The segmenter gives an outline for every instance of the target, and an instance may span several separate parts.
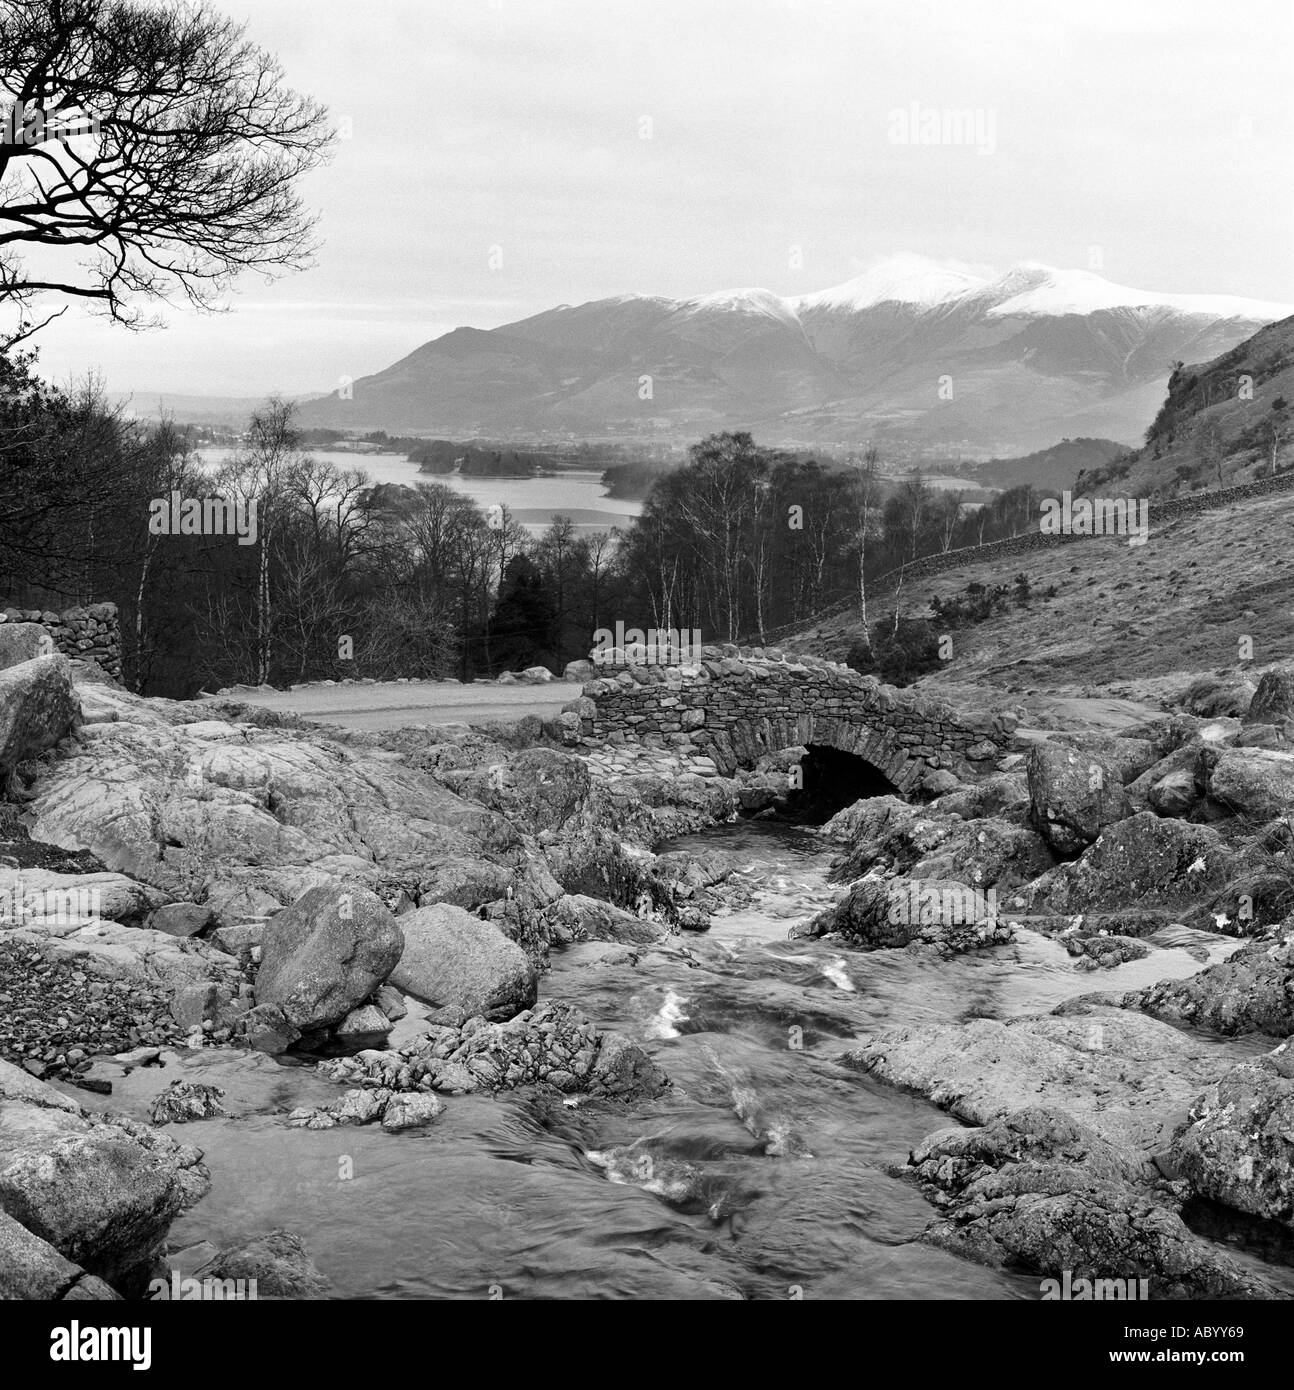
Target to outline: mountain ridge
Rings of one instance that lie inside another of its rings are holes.
[[[493,329],[457,327],[339,393],[303,404],[302,423],[409,433],[692,437],[716,429],[749,427],[771,442],[844,443],[874,438],[917,451],[1028,452],[1077,434],[1138,442],[1160,401],[1174,362],[1210,360],[1292,308],[1234,296],[1159,293],[1122,287],[1089,271],[1066,271],[1027,261],[993,278],[912,257],[897,257],[837,286],[792,298],[755,286],[677,299],[656,295],[623,295],[548,309]]]

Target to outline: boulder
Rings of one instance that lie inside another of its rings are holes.
[[[223,1088],[203,1083],[192,1083],[178,1080],[170,1083],[153,1101],[149,1111],[150,1122],[159,1125],[188,1122],[226,1114],[221,1102],[225,1094]]]
[[[494,926],[450,904],[433,904],[403,915],[400,920],[404,935],[404,951],[389,977],[393,986],[433,1007],[432,1021],[456,1025],[475,1015],[500,1022],[534,1005],[537,995],[537,974],[525,953]]]
[[[856,879],[875,869],[903,874],[916,879],[956,879],[979,888],[1010,888],[1030,881],[1054,866],[1054,857],[1041,836],[1030,826],[994,815],[970,820],[945,808],[951,796],[924,808],[911,805],[891,795],[863,800],[834,817],[824,829],[829,838],[849,845],[846,854],[833,863],[833,875],[844,880]]]
[[[1242,717],[1249,706],[1257,690],[1253,682],[1243,673],[1225,673],[1200,677],[1189,686],[1183,697],[1183,705],[1189,714],[1206,718],[1225,716]]]
[[[388,1132],[398,1132],[428,1123],[438,1117],[444,1110],[444,1103],[432,1093],[409,1092],[393,1094],[384,1109],[381,1119],[382,1128]]]
[[[1149,1150],[1163,1148],[1218,1065],[1215,1046],[1153,1019],[1112,1008],[1088,1007],[1084,1013],[1027,1017],[1005,1022],[979,1018],[963,1024],[921,1024],[880,1033],[840,1060],[884,1081],[914,1089],[968,1123],[982,1125],[1011,1112],[1039,1105],[1060,1107],[1110,1143]]]
[[[1064,944],[1068,954],[1077,958],[1077,967],[1088,969],[1100,968],[1111,969],[1130,960],[1141,959],[1149,955],[1149,948],[1141,940],[1121,935],[1103,932],[1085,935],[1074,934],[1065,938]]]
[[[335,1025],[374,993],[399,961],[406,942],[400,926],[376,894],[357,887],[345,889],[312,888],[267,923],[262,936],[262,959],[256,979],[257,1004],[277,1005],[288,1023],[303,1032]]]
[[[301,1038],[301,1031],[291,1024],[277,1005],[259,1004],[244,1014],[234,1024],[235,1039],[248,1047],[274,1056],[285,1052]]]
[[[1208,791],[1213,800],[1233,812],[1258,820],[1265,821],[1294,809],[1294,754],[1265,748],[1230,748],[1220,753],[1209,774]]]
[[[173,936],[188,937],[200,934],[212,923],[213,916],[209,907],[186,902],[162,905],[153,913],[147,924],[154,930],[161,931]]]
[[[69,1099],[0,1060],[0,1209],[72,1262],[127,1294],[135,1290],[160,1252],[173,1219],[204,1195],[210,1185],[199,1151],[122,1116],[109,1120],[88,1117]]]
[[[445,902],[473,911],[484,904],[504,898],[517,880],[517,870],[479,857],[449,856],[437,862],[419,868],[414,885],[417,902]]]
[[[603,900],[580,894],[566,894],[553,903],[547,911],[547,918],[552,927],[566,930],[574,939],[604,941],[648,946],[662,940],[670,934],[665,926],[649,919],[641,919],[629,912]]]
[[[1152,809],[1162,816],[1185,818],[1200,799],[1200,792],[1193,774],[1186,770],[1179,770],[1162,777],[1149,788],[1147,799]]]
[[[1239,867],[1240,859],[1211,827],[1162,818],[1147,810],[1103,830],[1099,838],[1078,860],[1059,865],[1008,897],[1007,908],[1071,915],[1078,912],[1210,903]]]
[[[1189,1230],[1178,1215],[1138,1186],[1145,1181],[1145,1166],[1130,1151],[1117,1147],[1061,1110],[1035,1107],[995,1119],[981,1128],[940,1131],[924,1140],[912,1153],[908,1168],[941,1215],[923,1234],[924,1241],[977,1261],[1024,1268],[1057,1282],[1145,1280],[1145,1292],[1157,1299],[1280,1298],[1278,1290]]]
[[[299,1237],[283,1229],[278,1229],[224,1250],[197,1272],[203,1278],[255,1281],[257,1299],[317,1299],[326,1296],[330,1286],[312,1261]]]
[[[1125,819],[1132,808],[1124,789],[1122,769],[1110,759],[1085,750],[1072,749],[1051,743],[1037,743],[1030,749],[1025,763],[1033,822],[1057,854],[1076,855],[1096,840],[1103,827]]]
[[[18,764],[36,756],[76,731],[81,721],[80,705],[72,686],[70,663],[60,654],[27,661],[0,671],[0,783],[7,779]]]
[[[320,1075],[342,1084],[363,1086],[368,1094],[392,1092],[424,1091],[429,1088],[449,1094],[506,1089],[543,1082],[560,1090],[625,1100],[654,1098],[670,1087],[670,1080],[639,1045],[620,1035],[597,1030],[588,1018],[570,1004],[548,1001],[505,1022],[491,1024],[475,1017],[460,1027],[432,1025],[424,1036],[397,1052],[371,1050],[319,1064]]]
[[[993,817],[1002,818],[1015,823],[1024,823],[1030,804],[1028,788],[1024,777],[1018,774],[998,773],[973,784],[963,785],[940,796],[930,809],[972,820]]]
[[[1182,780],[1175,782],[1184,798],[1189,794],[1192,805],[1204,795],[1210,759],[1219,750],[1191,741],[1170,751],[1126,787],[1132,805],[1139,811],[1145,809],[1148,804],[1154,806],[1150,793],[1159,783],[1182,776]],[[1187,792],[1188,782],[1193,791]]]
[[[853,884],[844,899],[819,913],[797,936],[819,936],[838,931],[852,944],[868,951],[913,945],[929,946],[945,956],[1006,944],[1014,938],[1013,928],[997,918],[996,898],[956,881],[920,880],[898,877],[886,880],[864,879]]]
[[[1269,671],[1261,677],[1256,691],[1243,718],[1243,725],[1260,724],[1281,726],[1288,720],[1294,717],[1294,666],[1282,666]]]
[[[55,1248],[0,1211],[0,1300],[37,1300],[44,1301],[70,1299],[112,1300],[121,1297],[107,1285],[58,1253]]]
[[[376,993],[374,1002],[388,1020],[393,1023],[407,1016],[408,1010],[404,1000],[404,996],[395,988],[389,985],[384,985]]]
[[[62,872],[36,867],[15,869],[0,866],[0,920],[7,920],[7,925],[62,927],[99,920],[131,926],[141,926],[164,900],[164,894],[121,874],[104,872]]]
[[[386,1013],[374,1004],[366,1004],[348,1013],[335,1029],[335,1037],[340,1043],[360,1044],[368,1040],[384,1038],[392,1031],[392,1022]]]
[[[445,774],[443,780],[461,794],[505,816],[519,828],[535,835],[565,829],[571,821],[580,822],[589,818],[590,800],[595,796],[588,762],[582,758],[552,749],[528,748],[511,755],[504,764]]]
[[[1278,1037],[1294,1036],[1294,930],[1276,942],[1266,940],[1246,943],[1226,960],[1185,979],[1166,980],[1123,996],[1122,1005],[1180,1025],[1194,1026],[1225,1035],[1263,1033]]]
[[[42,625],[34,623],[2,623],[0,627],[0,671],[42,657],[52,655],[56,649],[51,636]]]
[[[1173,1145],[1172,1157],[1184,1177],[1198,1194],[1226,1206],[1294,1228],[1294,1051],[1287,1042],[1268,1055],[1237,1065],[1197,1097],[1189,1112],[1189,1123]]]

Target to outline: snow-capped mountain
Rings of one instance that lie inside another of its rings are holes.
[[[883,436],[1003,452],[1033,450],[1077,434],[1137,442],[1158,407],[1174,361],[1208,361],[1294,309],[1286,305],[1208,294],[1159,293],[1120,286],[1094,273],[1025,262],[996,277],[905,255],[881,263],[839,286],[790,299],[761,288],[733,289],[686,299],[628,295],[557,308],[492,330],[460,328],[428,343],[384,371],[355,382],[351,398],[328,397],[302,406],[304,424],[451,435],[633,434],[691,438],[718,428],[747,428],[762,440],[843,442]]]

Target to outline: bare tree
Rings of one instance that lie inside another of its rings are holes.
[[[253,613],[254,655],[254,684],[268,683],[273,662],[276,597],[272,582],[272,559],[276,557],[280,528],[285,523],[291,500],[300,494],[300,476],[305,460],[299,449],[299,435],[292,423],[296,406],[275,396],[250,417],[249,442],[219,473],[218,482],[226,493],[255,513],[258,545]]]
[[[141,302],[163,300],[178,289],[193,305],[211,309],[236,273],[251,268],[270,274],[309,263],[313,222],[294,190],[299,177],[323,159],[333,138],[322,106],[286,88],[279,63],[245,38],[244,27],[198,3],[145,4],[138,0],[4,0],[0,26],[0,300],[19,311],[8,345],[27,337],[59,312],[34,325],[28,316],[31,301],[47,291],[100,305],[113,320],[143,327]],[[42,249],[30,271],[23,251]],[[43,254],[46,247],[67,253],[62,260]]]
[[[856,484],[856,506],[857,516],[856,539],[858,554],[858,590],[861,643],[869,653],[872,646],[868,619],[866,579],[867,547],[872,526],[873,512],[877,499],[880,450],[873,444],[869,444],[863,455]]]
[[[951,548],[961,516],[961,509],[963,494],[960,490],[948,490],[940,494],[937,506],[939,524],[941,553],[947,553]]]

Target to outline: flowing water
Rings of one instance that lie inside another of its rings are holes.
[[[981,1267],[918,1243],[933,1211],[912,1186],[886,1171],[928,1133],[958,1123],[925,1100],[880,1084],[832,1061],[858,1034],[923,1020],[1003,1018],[1050,1009],[1067,997],[1193,973],[1236,943],[1180,929],[1156,941],[1150,957],[1095,976],[1076,971],[1061,946],[1026,931],[1013,946],[947,962],[896,950],[862,954],[830,943],[787,940],[787,927],[831,900],[830,848],[814,831],[751,821],[719,828],[660,847],[727,851],[740,859],[750,903],[714,919],[710,933],[672,938],[662,950],[584,942],[555,952],[540,995],[570,1000],[596,1021],[643,1042],[675,1082],[664,1098],[632,1107],[533,1093],[448,1097],[444,1114],[424,1131],[389,1136],[376,1128],[287,1130],[282,1115],[339,1094],[307,1069],[257,1055],[211,1050],[131,1073],[108,1105],[136,1110],[176,1075],[225,1086],[229,1116],[171,1130],[203,1148],[214,1179],[211,1194],[172,1228],[173,1247],[204,1240],[223,1246],[282,1226],[299,1234],[338,1295],[352,1297],[1037,1299],[1039,1279]],[[1248,1039],[1219,1044],[1219,1069],[1263,1045]],[[417,1007],[392,1038],[395,1044],[419,1031]],[[1288,1272],[1264,1271],[1294,1289]]]

